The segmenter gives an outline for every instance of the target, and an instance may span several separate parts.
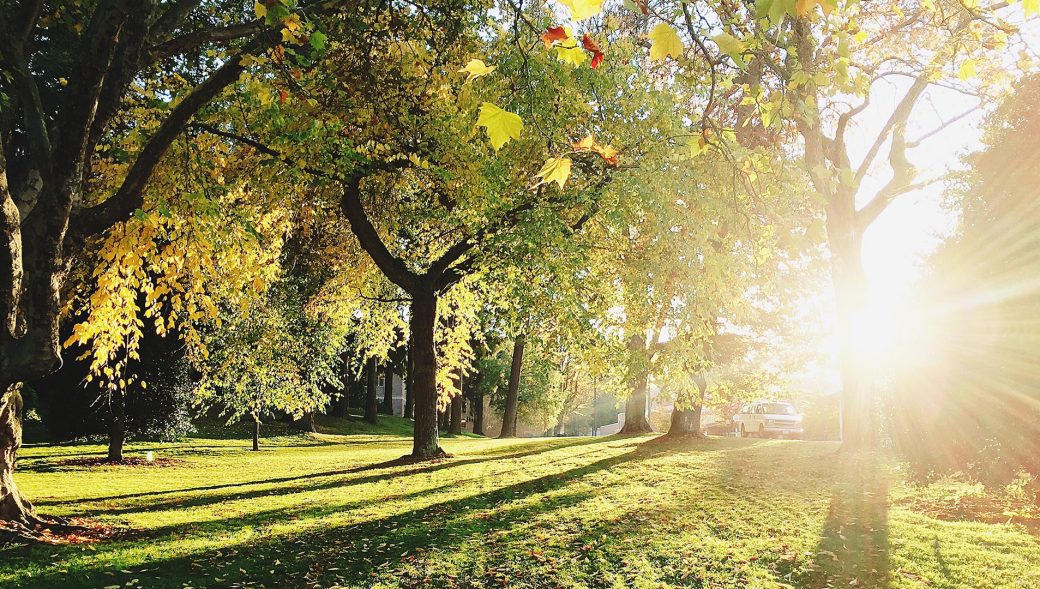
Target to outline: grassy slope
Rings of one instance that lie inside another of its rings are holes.
[[[403,587],[661,587],[889,586],[894,587],[1040,587],[1040,537],[1014,525],[938,520],[914,510],[899,479],[885,466],[836,455],[833,444],[725,439],[667,443],[649,438],[577,438],[503,441],[465,438],[445,440],[455,459],[429,465],[381,466],[409,450],[404,423],[387,418],[389,435],[381,428],[345,435],[288,436],[266,440],[263,452],[247,452],[245,440],[199,438],[178,444],[133,444],[129,455],[153,448],[158,456],[184,459],[183,465],[156,468],[59,466],[64,457],[103,452],[100,446],[42,446],[25,449],[18,482],[44,513],[94,517],[134,529],[122,539],[98,545],[24,547],[0,552],[0,586],[277,587],[291,586]]]

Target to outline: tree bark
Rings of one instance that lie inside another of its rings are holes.
[[[516,436],[516,431],[518,412],[518,405],[519,389],[523,356],[526,337],[524,333],[520,333],[515,339],[505,405],[503,417],[503,423],[499,438],[508,438]]]
[[[645,365],[646,357],[645,340],[643,335],[635,335],[630,338],[629,346],[630,360],[630,374],[632,393],[626,402],[625,423],[619,433],[626,434],[639,434],[653,432],[652,428],[647,417],[647,389],[649,374]]]
[[[381,409],[384,414],[393,415],[393,385],[394,371],[391,364],[388,362],[384,372],[384,391]]]
[[[414,378],[414,336],[410,333],[406,358],[406,364],[404,388],[404,398],[403,417],[407,419],[412,419],[413,415],[413,400]]]
[[[336,416],[344,418],[348,418],[350,409],[350,392],[352,384],[352,380],[350,372],[350,360],[347,354],[345,353],[341,355],[342,375],[343,373],[341,395],[338,401],[336,409]]]
[[[698,404],[691,409],[681,409],[677,406],[672,410],[670,425],[667,435],[671,437],[686,436],[700,437],[702,434],[700,424],[701,424],[702,406]]]
[[[377,390],[378,370],[377,360],[373,357],[368,360],[367,369],[366,406],[365,407],[364,420],[372,425],[378,423],[378,394]]]
[[[414,344],[413,356],[414,370],[413,380],[414,424],[412,457],[416,459],[426,459],[447,456],[439,444],[437,417],[436,359],[434,333],[437,298],[432,289],[417,289],[412,298],[410,328]]]
[[[471,408],[471,412],[473,423],[473,433],[479,435],[484,435],[484,397],[483,393],[479,387],[481,376],[478,372],[475,380],[474,389],[470,396]]]
[[[21,414],[22,408],[22,398],[20,392],[20,385],[0,384],[0,437],[0,520],[29,525],[36,521],[36,515],[32,504],[21,495],[15,483],[13,476],[22,439]]]
[[[450,434],[457,435],[462,434],[463,398],[461,394],[454,397],[451,402],[449,409],[450,411],[449,426],[448,430]]]
[[[259,451],[259,445],[260,429],[261,423],[258,415],[253,415],[252,449],[254,451]]]
[[[827,208],[827,226],[828,240],[832,254],[832,273],[837,307],[840,348],[839,362],[842,381],[842,419],[844,431],[843,446],[850,449],[875,447],[879,442],[875,409],[862,367],[858,362],[856,350],[856,321],[861,320],[868,301],[869,288],[862,262],[862,233],[856,220],[853,197],[847,196],[843,198],[835,197]]]
[[[125,411],[125,403],[124,392],[118,389],[112,393],[110,404],[111,415],[110,420],[108,455],[108,462],[121,462],[123,459],[123,452],[126,434]]]

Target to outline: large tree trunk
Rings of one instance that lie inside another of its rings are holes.
[[[254,451],[259,451],[259,443],[260,429],[261,423],[258,415],[253,415],[252,449]]]
[[[431,291],[419,291],[412,296],[410,328],[414,344],[413,358],[414,366],[414,389],[413,393],[414,413],[413,458],[422,459],[441,457],[446,455],[439,445],[436,375],[436,362],[434,332],[436,317],[436,295]]]
[[[556,425],[554,429],[554,436],[564,436],[566,433],[566,425],[565,423],[566,411],[561,411],[558,417]]]
[[[413,400],[414,378],[414,336],[410,334],[409,337],[406,359],[406,370],[404,388],[404,398],[403,417],[410,420],[413,416]]]
[[[862,234],[854,214],[854,201],[850,198],[834,198],[827,210],[827,224],[828,240],[832,254],[832,272],[837,307],[840,348],[839,362],[842,381],[842,402],[843,446],[852,449],[876,446],[879,441],[876,413],[870,387],[857,357],[857,321],[861,321],[868,302],[868,284],[862,262]]]
[[[35,511],[31,503],[21,495],[15,483],[13,476],[21,443],[21,422],[22,400],[20,393],[20,385],[0,384],[0,437],[0,520],[20,523],[24,525],[31,525],[36,519]]]
[[[503,423],[499,438],[506,438],[515,437],[517,424],[519,389],[523,356],[526,338],[525,333],[521,333],[515,338],[505,405],[503,417]]]
[[[618,433],[629,434],[639,434],[653,432],[652,428],[647,417],[647,389],[649,375],[645,363],[646,350],[644,335],[635,335],[630,338],[629,346],[630,360],[630,381],[632,392],[626,403],[624,427]]]
[[[702,435],[701,430],[701,425],[702,406],[698,404],[691,409],[681,409],[677,406],[672,410],[670,425],[667,435],[671,437],[684,436],[693,436],[698,437]]]
[[[110,407],[111,412],[109,434],[108,457],[108,462],[121,462],[123,459],[123,452],[126,434],[125,401],[123,390],[118,389],[111,394]]]
[[[384,391],[381,411],[385,414],[392,415],[394,414],[393,405],[393,387],[394,371],[391,364],[388,362],[384,372]]]
[[[372,357],[368,361],[366,370],[367,374],[366,400],[364,417],[365,421],[371,424],[376,424],[378,421],[378,393],[377,389],[378,373],[378,366],[376,358]]]

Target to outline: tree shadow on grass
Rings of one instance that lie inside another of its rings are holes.
[[[348,468],[290,476],[168,490],[134,493],[70,500],[40,500],[35,503],[39,506],[56,506],[89,504],[94,502],[169,496],[168,500],[153,500],[144,505],[121,506],[105,509],[89,509],[77,516],[84,517],[162,511],[167,509],[196,507],[230,501],[325,489],[347,485],[360,485],[420,474],[427,474],[477,463],[529,457],[565,448],[590,445],[605,442],[606,438],[579,438],[565,442],[540,444],[513,444],[504,449],[500,448],[474,454],[470,457],[444,460],[404,466],[400,465],[394,460]],[[256,489],[232,493],[207,493],[187,499],[178,495],[267,485],[281,485],[273,488]],[[379,470],[386,471],[356,478],[350,475]],[[331,479],[315,485],[315,479]]]
[[[836,587],[887,588],[890,584],[888,532],[888,506],[887,477],[880,464],[876,453],[865,452],[857,454],[840,455],[835,458],[838,469],[834,491],[812,565],[802,572],[798,586],[813,589]]]
[[[421,508],[348,526],[324,527],[295,534],[268,538],[237,547],[213,550],[165,560],[143,563],[146,569],[128,574],[106,572],[104,550],[116,553],[125,548],[115,543],[100,547],[94,557],[76,565],[86,567],[64,573],[56,567],[42,572],[22,586],[94,587],[115,584],[136,576],[147,587],[216,586],[225,587],[239,583],[260,582],[275,586],[329,586],[335,584],[367,584],[376,568],[390,566],[434,546],[442,550],[460,546],[467,540],[530,521],[542,514],[585,501],[597,491],[591,488],[555,493],[531,502],[530,497],[561,490],[586,476],[651,455],[647,450],[637,446],[631,450],[563,471],[466,497],[441,502]],[[343,510],[343,505],[323,505],[299,512],[282,509],[221,521],[218,528],[257,527],[269,523],[284,523],[287,519],[316,518]],[[62,555],[75,556],[80,550],[69,547],[52,551],[55,562],[60,562]],[[168,537],[186,531],[169,528],[161,531]],[[427,489],[416,493],[426,494],[437,490]]]

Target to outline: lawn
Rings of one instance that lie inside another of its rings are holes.
[[[43,513],[90,518],[126,529],[116,539],[94,544],[8,548],[0,553],[0,586],[5,587],[816,587],[1040,587],[1040,533],[1035,527],[944,511],[922,502],[889,461],[837,453],[832,443],[727,439],[669,442],[651,437],[566,438],[499,441],[466,437],[443,441],[454,459],[406,466],[388,463],[410,449],[399,422],[384,430],[367,430],[330,421],[333,434],[290,435],[265,439],[261,453],[248,452],[246,440],[199,436],[176,444],[144,443],[131,445],[129,456],[152,450],[158,459],[173,459],[162,467],[92,467],[65,463],[69,458],[102,453],[101,446],[34,446],[25,449],[17,479]]]

